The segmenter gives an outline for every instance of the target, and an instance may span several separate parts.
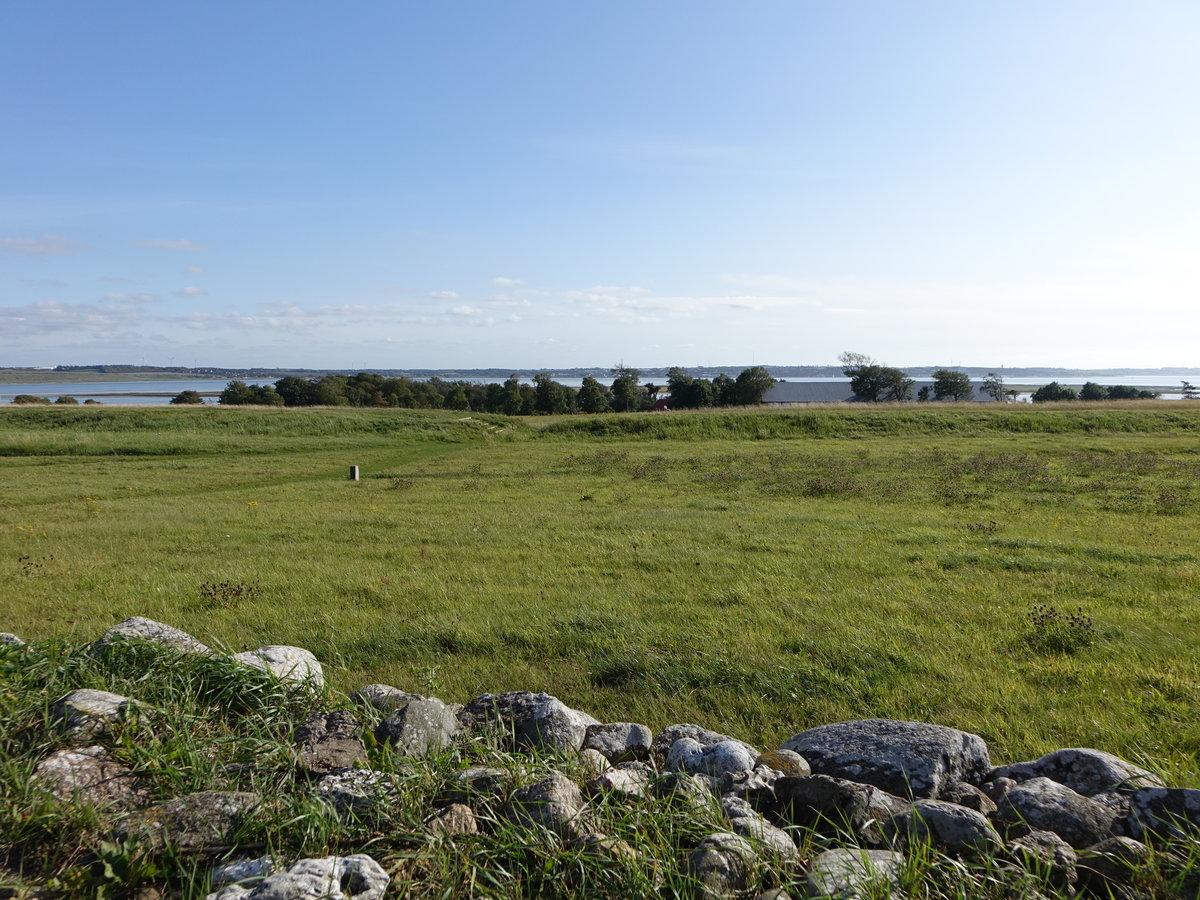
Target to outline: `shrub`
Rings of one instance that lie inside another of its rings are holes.
[[[33,395],[22,394],[14,397],[11,402],[15,405],[50,405],[51,401],[47,398]]]
[[[78,405],[78,401],[74,396],[64,395],[58,397],[54,402],[55,404],[62,405]]]
[[[171,405],[188,405],[203,404],[205,399],[195,390],[184,390],[169,401]]]

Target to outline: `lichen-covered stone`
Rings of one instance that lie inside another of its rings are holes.
[[[392,802],[398,795],[395,777],[388,773],[368,769],[350,768],[332,772],[319,780],[315,789],[316,795],[339,811],[368,810]]]
[[[732,897],[748,889],[755,862],[754,850],[750,841],[744,837],[730,832],[716,832],[704,838],[688,858],[688,874],[698,883],[698,896],[712,900]]]
[[[517,748],[553,747],[578,751],[582,746],[587,726],[601,724],[588,714],[570,708],[549,694],[518,691],[499,694],[485,694],[474,698],[463,707],[458,716],[463,727],[470,730],[488,730],[504,739],[508,737]]]
[[[648,796],[649,788],[654,776],[651,771],[644,769],[622,768],[618,767],[609,769],[589,780],[584,787],[584,793],[588,796],[594,796],[613,793],[640,798]]]
[[[232,835],[262,801],[258,794],[246,792],[203,791],[129,813],[117,823],[116,834],[123,839],[137,839],[145,848],[157,850],[170,846],[183,853],[203,853],[226,846]]]
[[[978,856],[999,850],[1002,842],[995,829],[984,815],[976,811],[949,802],[933,800],[919,800],[914,802],[908,811],[893,816],[883,824],[884,839],[902,846],[914,843],[930,843],[952,854]]]
[[[693,774],[704,774],[719,778],[723,776],[752,769],[758,754],[742,742],[731,740],[717,742],[709,745],[703,745],[694,739],[685,737],[676,741],[668,752],[664,767],[669,771],[683,771]]]
[[[300,767],[312,775],[324,775],[333,771],[367,764],[366,747],[361,737],[362,723],[356,716],[344,710],[330,712],[312,713],[297,731],[297,738],[300,744],[299,761]]]
[[[895,851],[850,849],[831,849],[818,854],[812,861],[806,879],[806,886],[809,897],[831,898],[831,900],[847,900],[888,895],[898,884],[903,861],[903,855]]]
[[[115,645],[125,642],[142,641],[154,643],[182,654],[212,654],[211,649],[191,635],[172,626],[139,616],[134,616],[124,620],[107,631],[90,646],[88,651],[89,655],[98,656],[102,655]]]
[[[866,719],[820,726],[797,734],[784,743],[783,748],[800,754],[809,764],[813,773],[874,785],[897,796],[936,799],[947,788],[957,782],[979,784],[991,768],[987,747],[979,736],[943,726],[909,721]]]
[[[350,856],[300,860],[284,871],[269,875],[254,887],[231,885],[207,896],[206,900],[382,900],[390,883],[390,879],[385,870],[372,858],[363,853]]]
[[[458,719],[441,700],[434,698],[411,701],[396,710],[375,729],[375,737],[380,743],[392,746],[402,755],[410,757],[424,757],[430,753],[442,750],[450,745],[459,729]]]
[[[0,648],[8,647],[11,648],[18,648],[26,646],[26,642],[13,633],[2,632],[0,635]]]
[[[1130,821],[1136,836],[1152,834],[1174,837],[1184,837],[1188,830],[1200,827],[1200,790],[1183,788],[1143,788],[1130,794]]]
[[[764,766],[779,772],[783,775],[802,777],[812,774],[811,768],[801,755],[791,750],[780,749],[761,754],[755,762],[755,768]]]
[[[725,741],[737,741],[737,739],[690,723],[682,723],[669,726],[655,736],[651,748],[651,757],[657,765],[664,766],[668,754],[675,742],[683,738],[688,738],[703,746],[707,746]],[[751,745],[738,741],[744,745],[750,754],[757,757],[757,751]]]
[[[997,810],[993,817],[996,822],[1008,825],[1024,824],[1035,830],[1047,830],[1058,835],[1074,848],[1088,847],[1110,836],[1115,816],[1107,807],[1055,781],[1042,777],[1037,777],[1019,784],[1003,795],[997,805]]]
[[[372,708],[387,715],[402,707],[411,701],[424,699],[421,695],[407,692],[399,688],[384,684],[368,684],[356,690],[348,696],[351,701],[361,706]]]
[[[783,776],[773,785],[777,801],[767,814],[775,821],[828,835],[840,832],[869,843],[880,841],[879,825],[892,816],[907,810],[906,802],[873,786],[821,775],[802,777]]]
[[[268,645],[257,649],[233,655],[232,659],[236,662],[269,672],[282,680],[311,685],[315,690],[324,687],[324,675],[322,665],[311,652],[303,648],[284,645]]]
[[[127,697],[110,692],[92,689],[77,689],[60,698],[52,707],[52,719],[65,729],[68,734],[77,738],[87,738],[104,735],[110,732],[115,725],[132,717],[138,711],[135,702]]]
[[[117,810],[128,810],[147,804],[150,798],[148,786],[127,767],[107,757],[104,747],[95,746],[74,750],[61,750],[53,753],[38,763],[30,780],[33,786],[46,791],[61,800],[79,805],[88,805]]]
[[[987,780],[1003,777],[1022,782],[1037,777],[1045,777],[1064,785],[1085,797],[1118,789],[1129,790],[1146,787],[1163,787],[1163,782],[1158,776],[1107,752],[1088,748],[1068,748],[1055,751],[1033,761],[1002,766],[992,770]]]
[[[547,778],[516,790],[510,798],[506,807],[507,816],[512,821],[519,824],[540,826],[568,841],[577,839],[590,832],[584,811],[584,802],[579,787],[563,774],[553,774]]]
[[[600,752],[611,762],[616,764],[628,761],[642,761],[649,758],[653,735],[648,727],[636,723],[605,723],[587,726],[582,747]]]
[[[1075,884],[1077,877],[1077,855],[1073,848],[1053,832],[1038,830],[1019,837],[1009,842],[1008,847],[1010,854],[1023,864],[1025,869],[1039,875],[1046,875],[1051,882],[1060,887],[1068,887]]]
[[[474,835],[479,833],[479,826],[474,812],[469,806],[457,803],[448,805],[440,809],[425,820],[426,829],[434,837],[452,837],[462,835]]]

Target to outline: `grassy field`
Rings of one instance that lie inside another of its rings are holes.
[[[0,629],[33,639],[65,634],[82,644],[129,614],[160,619],[234,651],[274,642],[306,646],[327,663],[341,690],[375,680],[460,702],[483,691],[546,690],[603,720],[694,721],[768,747],[813,724],[866,716],[916,718],[983,734],[998,762],[1029,758],[1062,746],[1096,746],[1146,764],[1176,784],[1200,784],[1200,406],[1174,403],[1131,407],[830,409],[523,420],[398,410],[100,409],[0,409]],[[347,481],[347,466],[362,466],[363,481]]]

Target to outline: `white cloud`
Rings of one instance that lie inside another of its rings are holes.
[[[172,295],[179,297],[194,297],[207,295],[208,291],[204,288],[193,286],[186,287],[171,291]]]
[[[457,292],[450,290],[440,290],[431,292],[427,295],[430,299],[441,300],[456,300],[460,298],[460,296]]]
[[[202,267],[198,266],[186,266],[183,271],[188,274],[196,276],[202,276],[207,274],[206,270]]]
[[[36,238],[20,237],[0,238],[0,258],[9,255],[16,255],[30,257],[67,256],[89,249],[88,245],[57,235],[46,234]]]
[[[95,303],[70,304],[54,302],[37,302],[18,307],[0,308],[0,332],[7,338],[77,337],[82,336],[109,338],[125,334],[144,320],[143,306],[156,300],[153,296],[110,294]]]
[[[146,239],[133,242],[136,246],[173,251],[207,251],[209,247],[187,239],[168,240],[164,239]]]
[[[519,287],[525,284],[524,280],[499,276],[492,279],[492,285],[496,287]]]

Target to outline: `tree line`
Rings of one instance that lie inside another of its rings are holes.
[[[434,377],[424,380],[362,372],[352,376],[328,375],[315,378],[284,377],[269,385],[250,385],[238,380],[231,381],[217,400],[222,405],[394,407],[424,409],[445,409],[509,415],[542,415],[580,413],[631,412],[653,409],[665,393],[670,395],[670,408],[756,405],[776,380],[760,365],[744,370],[734,378],[721,374],[712,379],[694,378],[681,368],[670,368],[665,386],[641,382],[641,371],[620,364],[612,369],[613,381],[607,385],[588,375],[579,388],[563,385],[544,373],[535,374],[529,384],[514,374],[505,381],[482,384]],[[171,402],[190,403],[196,400],[180,397]]]

